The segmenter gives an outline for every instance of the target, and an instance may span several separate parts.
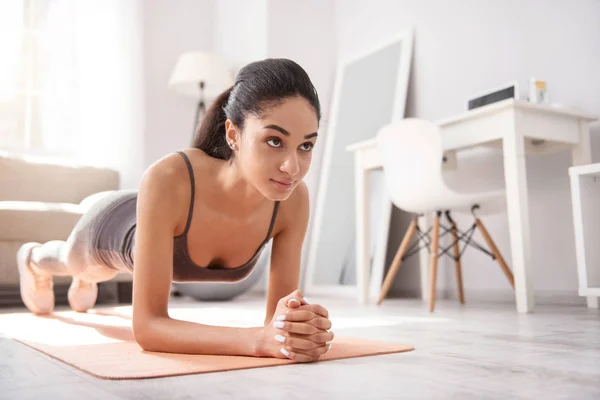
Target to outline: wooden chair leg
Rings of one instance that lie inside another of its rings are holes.
[[[399,247],[388,272],[386,275],[380,295],[376,305],[382,304],[381,303],[387,294],[398,271],[402,258],[406,252],[413,237],[415,233],[417,226],[417,218],[415,218],[409,226]]]
[[[514,279],[513,275],[499,251],[483,224],[479,219],[480,218],[475,218],[475,222],[477,226],[481,232],[487,244],[490,248],[500,266],[514,290]]]
[[[463,287],[462,272],[460,258],[460,251],[458,241],[458,237],[456,223],[453,222],[451,226],[452,233],[453,237],[453,250],[455,261],[455,265],[457,284],[459,300],[461,304],[464,304],[464,294]]]
[[[431,247],[430,282],[429,310],[429,311],[433,313],[435,307],[436,293],[437,267],[438,261],[439,241],[440,219],[441,213],[438,212],[436,215],[433,226]]]

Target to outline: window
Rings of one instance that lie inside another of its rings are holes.
[[[41,138],[40,115],[40,95],[42,83],[42,68],[43,64],[40,39],[40,30],[47,0],[12,0],[0,2],[0,70],[0,147],[15,148],[19,149],[40,147],[42,142]]]

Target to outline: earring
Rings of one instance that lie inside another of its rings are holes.
[[[228,144],[231,149],[235,149],[235,144],[231,142],[228,142]]]

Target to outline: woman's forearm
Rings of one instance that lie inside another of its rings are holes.
[[[260,356],[258,346],[261,327],[241,328],[204,325],[192,322],[178,320],[166,317],[153,319],[137,328],[134,325],[134,334],[137,342],[144,350],[151,351],[173,353],[196,354],[254,356]]]

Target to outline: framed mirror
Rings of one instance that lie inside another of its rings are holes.
[[[309,239],[304,288],[306,295],[357,294],[356,282],[354,156],[346,149],[348,145],[373,138],[382,126],[396,120],[404,118],[406,98],[413,46],[413,29],[408,29],[356,56],[340,61],[337,70],[329,122],[326,134],[322,166],[317,192],[312,234]],[[383,271],[387,246],[390,210],[376,206],[384,204],[385,196],[382,171],[373,171],[371,177],[370,200],[372,224],[371,237],[372,250],[371,269],[378,268]]]

